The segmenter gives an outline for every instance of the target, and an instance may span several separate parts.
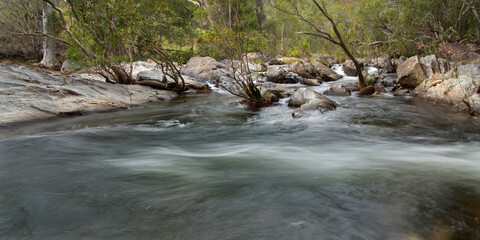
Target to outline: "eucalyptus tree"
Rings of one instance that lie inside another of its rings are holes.
[[[270,3],[272,7],[283,13],[297,17],[301,21],[309,25],[312,31],[297,32],[297,34],[310,35],[327,41],[336,46],[340,47],[343,51],[354,63],[360,86],[365,88],[366,84],[362,71],[363,71],[363,67],[353,54],[349,43],[345,41],[339,29],[339,25],[329,12],[325,0],[318,1],[316,0],[309,0],[310,4],[305,5],[311,9],[318,11],[311,16],[305,16],[305,10],[301,11],[299,7],[299,3],[295,0],[285,0],[287,1],[271,1]],[[279,3],[283,2],[283,4]]]
[[[180,32],[188,31],[192,17],[192,4],[184,0],[100,0],[96,1],[84,0],[66,0],[66,9],[58,6],[51,0],[42,0],[53,8],[59,15],[60,23],[70,42],[72,52],[76,50],[99,67],[99,73],[104,76],[107,82],[125,84],[132,84],[136,83],[132,76],[134,56],[139,55],[157,57],[163,62],[167,61],[168,68],[161,68],[173,70],[170,74],[178,79],[183,80],[163,48],[163,43],[174,38]],[[123,67],[121,63],[126,60],[130,62],[130,68]],[[73,19],[66,18],[66,13]]]
[[[0,44],[3,49],[0,49],[0,56],[7,57],[21,57],[27,59],[34,57],[37,61],[41,61],[42,57],[41,44],[41,40],[39,36],[42,34],[42,1],[22,0],[9,0],[7,1],[0,1],[0,25],[2,26],[0,29]]]
[[[52,69],[56,68],[60,68],[60,64],[57,58],[57,48],[56,43],[54,38],[48,37],[44,37],[43,44],[43,58],[39,64],[41,66]],[[51,5],[47,3],[44,3],[42,12],[43,32],[44,36],[48,35],[52,36],[55,35],[54,30],[54,22],[53,15],[54,11]]]

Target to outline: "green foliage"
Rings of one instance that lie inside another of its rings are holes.
[[[293,46],[288,50],[287,55],[292,57],[303,58],[311,57],[310,45],[309,44],[305,38],[296,45]]]
[[[136,55],[144,56],[152,54],[151,48],[160,46],[168,42],[177,43],[185,41],[185,39],[193,34],[193,5],[184,0],[101,0],[97,1],[81,0],[69,0],[70,10],[69,14],[77,19],[78,23],[72,23],[72,30],[76,37],[87,43],[87,47],[98,56],[103,56],[102,64],[110,64],[104,61],[107,60],[114,62],[129,59],[131,54],[135,53]],[[77,57],[78,50],[74,49],[69,49],[69,53],[73,57]]]
[[[262,33],[254,30],[246,30],[248,31],[235,30],[228,28],[218,28],[214,30],[205,31],[199,34],[200,36],[197,41],[197,54],[201,56],[209,56],[218,59],[223,59],[230,58],[232,52],[254,52],[265,52],[268,45],[268,40]],[[226,44],[227,42],[228,46],[222,46]]]
[[[71,44],[67,49],[65,58],[76,62],[80,62],[83,58],[83,54],[80,48],[73,44]]]

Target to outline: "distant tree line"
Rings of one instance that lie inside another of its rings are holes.
[[[94,1],[84,0],[50,1],[62,11],[64,24],[58,11],[53,11],[47,16],[52,22],[47,33],[44,28],[43,17],[46,2],[42,0],[2,0],[0,4],[0,47],[0,57],[30,59],[40,62],[44,54],[42,43],[49,37],[56,43],[60,61],[67,58],[89,64],[108,65],[115,62],[146,58],[155,55],[153,49],[162,49],[174,61],[185,62],[193,55],[207,55],[220,59],[230,57],[215,46],[225,40],[222,35],[229,29],[241,33],[245,37],[246,51],[257,51],[272,56],[279,54],[307,58],[319,53],[333,54],[340,58],[348,57],[341,46],[334,47],[330,41],[311,35],[301,33],[321,31],[332,35],[334,39],[338,40],[330,21],[323,16],[312,0],[120,0],[102,0]],[[353,55],[361,57],[385,54],[393,56],[439,53],[441,44],[447,42],[480,43],[480,1],[472,0],[334,0],[324,0],[325,8],[335,23],[336,28]]]

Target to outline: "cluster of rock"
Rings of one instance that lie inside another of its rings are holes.
[[[175,97],[176,93],[140,85],[144,83],[151,86],[157,85],[174,87],[175,80],[155,68],[156,64],[152,62],[135,62],[133,74],[138,85],[123,85],[106,83],[102,78],[93,74],[75,73],[68,76],[47,74],[25,66],[11,65],[0,66],[0,111],[2,115],[0,125],[61,115],[72,115],[130,107],[150,102],[157,102]],[[327,55],[317,55],[318,60],[312,62],[296,58],[279,56],[271,59],[259,53],[250,53],[245,55],[243,61],[233,60],[226,60],[219,62],[210,57],[194,57],[185,65],[180,67],[188,92],[210,92],[207,82],[227,87],[232,91],[242,91],[238,84],[247,71],[254,75],[257,83],[266,91],[266,95],[272,102],[290,96],[288,106],[298,108],[291,114],[294,118],[305,116],[312,112],[322,112],[336,109],[337,103],[317,92],[305,87],[287,91],[280,84],[301,84],[309,86],[318,86],[325,82],[336,81],[343,77],[330,68],[339,61]],[[382,70],[375,74],[363,73],[367,82],[374,84],[360,90],[356,84],[334,85],[323,94],[329,96],[350,96],[353,91],[359,91],[359,96],[370,95],[390,91],[397,95],[408,94],[437,103],[453,105],[472,114],[480,113],[480,54],[468,53],[459,61],[446,60],[433,55],[418,57],[391,59],[387,56],[383,56],[369,60],[359,59],[360,65],[374,66]],[[68,60],[63,63],[62,74],[68,74],[78,71],[83,66]],[[346,76],[356,76],[357,72],[352,61],[348,60],[342,64]],[[397,72],[396,82],[388,81],[384,74]]]
[[[303,116],[308,115],[313,111],[318,111],[323,112],[337,109],[337,103],[321,94],[307,88],[303,87],[298,89],[297,89],[291,97],[288,103],[288,107],[298,107],[292,114],[293,118],[298,118]]]
[[[412,57],[403,62],[398,66],[397,73],[397,81],[403,88],[412,90],[412,95],[419,98],[436,103],[451,105],[462,111],[467,111],[473,115],[480,112],[480,97],[479,93],[480,89],[480,63],[472,63],[463,65],[462,61],[456,63],[445,59],[439,58],[434,55],[430,55],[421,58],[417,56]]]
[[[418,86],[414,89],[414,96],[433,102],[440,104],[452,105],[462,111],[467,111],[472,115],[480,114],[480,63],[472,63],[470,64],[457,66],[457,69],[452,69],[445,73],[435,73],[425,80]]]

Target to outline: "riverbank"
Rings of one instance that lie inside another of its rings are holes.
[[[128,109],[169,100],[178,96],[175,92],[153,88],[141,85],[126,85],[106,83],[103,77],[87,70],[67,75],[60,74],[26,66],[0,64],[0,111],[2,115],[0,126],[10,126],[62,116],[73,116],[99,112],[107,112]],[[438,58],[434,55],[420,58],[416,56],[407,60],[397,61],[385,57],[363,62],[366,71],[364,73],[372,86],[359,92],[358,95],[384,94],[402,97],[413,96],[433,103],[449,105],[455,110],[476,115],[480,108],[480,88],[480,64],[474,63],[463,65]],[[292,113],[292,117],[301,117],[317,111],[335,110],[336,103],[327,99],[335,96],[346,97],[356,93],[359,89],[356,84],[357,78],[348,62],[329,66],[318,62],[312,63],[307,60],[292,58],[275,58],[268,61],[249,57],[249,64],[255,83],[272,102],[289,101],[291,107],[299,107]],[[234,77],[232,64],[240,64],[239,61],[218,61],[209,57],[194,57],[185,65],[179,66],[189,89],[186,93],[199,93],[210,92],[212,87],[218,91],[224,91],[219,86],[228,87],[232,92],[241,91]],[[156,69],[156,64],[152,62],[134,62],[133,76],[140,82],[145,81],[166,84],[172,80]],[[296,90],[306,87],[313,89],[301,93]],[[303,101],[291,102],[299,99]]]
[[[112,111],[131,108],[142,105],[168,100],[177,96],[175,92],[154,89],[146,86],[136,85],[109,84],[93,74],[54,75],[42,72],[37,69],[20,65],[0,65],[0,110],[2,117],[0,121],[0,126],[4,126],[18,124],[61,116],[81,115],[96,112]]]

